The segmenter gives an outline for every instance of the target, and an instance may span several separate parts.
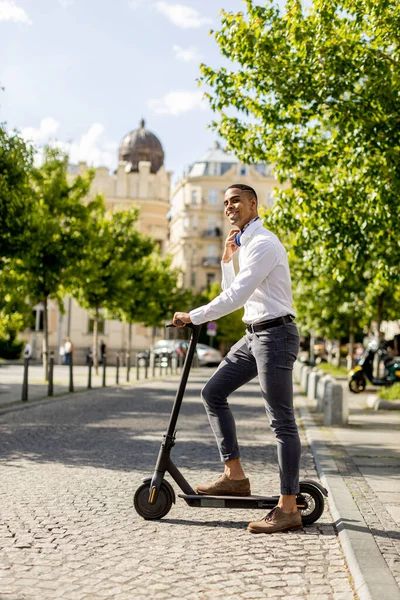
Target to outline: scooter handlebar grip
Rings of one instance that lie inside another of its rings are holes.
[[[203,326],[199,325],[195,325],[192,323],[187,323],[186,322],[185,327],[195,330],[195,329],[199,329]],[[168,328],[175,327],[177,326],[173,323],[170,323],[165,326]],[[178,325],[183,324],[183,322],[179,320],[177,322]]]

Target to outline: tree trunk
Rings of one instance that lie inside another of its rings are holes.
[[[128,353],[131,358],[132,356],[132,323],[129,323],[128,343]],[[132,361],[131,362],[132,364]]]
[[[99,370],[98,369],[98,327],[99,314],[99,310],[100,309],[96,308],[95,313],[93,328],[93,351],[92,349],[93,357],[93,365],[95,370],[95,374],[98,375]]]
[[[381,331],[381,326],[383,319],[383,314],[384,302],[385,294],[383,293],[378,297],[377,304],[377,326],[378,340],[379,340],[383,339],[384,335]]]
[[[338,339],[336,340],[337,344],[337,350],[334,363],[336,365],[334,366],[340,367],[341,358],[340,353],[340,339]]]
[[[48,366],[49,360],[48,331],[48,297],[46,296],[43,302],[44,306],[43,317],[43,330],[44,328],[43,337],[43,366],[44,380],[48,382]]]
[[[381,326],[383,319],[383,314],[385,294],[383,293],[378,297],[377,304],[377,327],[378,343],[384,338],[384,334],[381,331]],[[380,376],[380,372],[381,356],[377,353],[375,356],[375,375],[378,379]]]
[[[315,335],[314,330],[311,330],[310,333],[310,341],[309,360],[311,366],[314,366],[315,362],[315,348],[314,350],[315,342]]]
[[[327,357],[328,363],[333,364],[333,351],[332,353],[333,347],[333,340],[329,339],[326,344],[327,350]]]
[[[349,371],[353,368],[354,364],[354,353],[355,337],[354,332],[355,322],[353,317],[350,321],[349,332],[349,349],[347,365],[347,370]]]

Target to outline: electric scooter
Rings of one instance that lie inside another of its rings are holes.
[[[372,340],[368,345],[358,363],[348,374],[348,383],[350,391],[354,393],[359,393],[364,390],[368,379],[372,385],[379,386],[390,386],[396,382],[400,382],[400,360],[387,357],[387,350],[383,347],[379,347],[376,341]],[[374,377],[373,372],[373,368],[374,358],[376,353],[383,357],[384,367],[385,365],[384,376],[380,378]]]
[[[170,455],[176,439],[176,426],[188,378],[200,333],[201,327],[191,324],[186,324],[192,331],[179,385],[173,405],[167,430],[160,448],[153,476],[143,479],[143,483],[137,490],[134,496],[134,506],[137,513],[146,520],[157,520],[167,515],[176,499],[175,492],[172,486],[164,477],[167,472],[183,492],[177,496],[183,499],[189,506],[201,508],[270,509],[277,505],[280,496],[261,496],[251,495],[246,497],[224,496],[203,496],[196,493],[173,462]],[[324,510],[324,496],[328,495],[327,490],[317,482],[309,479],[300,481],[300,492],[297,496],[297,506],[301,513],[303,525],[310,525],[319,519]],[[166,327],[174,327],[173,323]]]

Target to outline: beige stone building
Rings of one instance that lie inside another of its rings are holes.
[[[256,190],[260,205],[272,206],[273,202],[273,189],[280,186],[272,173],[270,166],[264,164],[250,165],[241,164],[236,157],[223,151],[218,142],[205,155],[188,169],[174,187],[171,200],[169,241],[167,250],[173,257],[173,265],[182,269],[182,286],[202,291],[210,284],[221,279],[220,262],[225,238],[229,230],[229,224],[224,215],[223,205],[224,191],[233,183],[248,184]]]
[[[96,169],[90,195],[100,192],[104,195],[107,210],[125,209],[133,205],[138,206],[140,210],[138,225],[139,231],[153,237],[159,245],[164,255],[168,236],[168,222],[167,217],[170,199],[170,182],[171,174],[164,169],[164,150],[157,137],[145,128],[145,124],[142,120],[139,128],[127,134],[122,141],[119,150],[118,168],[111,174],[108,168],[102,167]],[[92,341],[92,322],[87,312],[83,309],[71,298],[64,298],[65,315],[60,314],[56,303],[50,301],[49,314],[49,345],[57,357],[59,348],[67,336],[71,338],[75,349],[75,363],[83,363]],[[118,321],[102,321],[99,328],[99,341],[103,340],[107,347],[107,355],[112,363],[117,351],[123,351],[128,345],[128,326]],[[134,350],[141,350],[149,347],[155,335],[160,336],[163,332],[157,332],[139,325],[134,325],[132,333],[132,346]],[[36,308],[36,328],[28,337],[33,344],[34,357],[39,358],[42,346],[43,308],[39,304]],[[85,172],[89,167],[85,162],[70,168],[71,177]]]

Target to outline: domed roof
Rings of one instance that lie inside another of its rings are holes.
[[[151,172],[156,173],[164,163],[164,153],[160,140],[152,133],[145,129],[145,122],[142,118],[139,129],[132,131],[125,136],[122,141],[119,150],[119,161],[124,161],[128,163],[127,167],[129,172],[138,172],[138,163],[141,161],[149,161],[151,164]]]

